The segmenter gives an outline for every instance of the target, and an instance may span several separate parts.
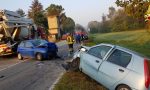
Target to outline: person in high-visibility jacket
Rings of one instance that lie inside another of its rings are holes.
[[[67,40],[67,42],[69,49],[70,54],[72,54],[74,50],[73,49],[74,39],[73,34],[72,36],[69,32],[66,40]]]

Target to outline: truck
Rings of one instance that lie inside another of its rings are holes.
[[[17,51],[17,47],[20,41],[28,39],[36,38],[36,27],[32,20],[27,18],[22,17],[17,13],[12,11],[6,10],[0,10],[0,56],[9,55],[15,53]]]

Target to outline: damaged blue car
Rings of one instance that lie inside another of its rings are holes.
[[[22,59],[27,57],[32,58],[36,58],[37,60],[50,59],[54,57],[57,57],[58,48],[56,44],[51,42],[49,42],[45,40],[40,39],[36,39],[34,40],[30,40],[22,41],[18,46],[17,53],[19,54],[17,55],[19,60],[23,60]]]

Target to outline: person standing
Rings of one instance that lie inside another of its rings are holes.
[[[67,43],[69,48],[69,54],[72,55],[74,50],[73,49],[74,39],[72,34],[68,33],[67,39]]]
[[[81,43],[81,39],[79,34],[77,34],[75,35],[76,41],[76,43],[79,44]]]

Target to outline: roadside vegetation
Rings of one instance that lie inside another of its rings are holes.
[[[95,81],[94,80],[89,78],[88,76],[84,74],[79,71],[75,72],[71,71],[67,72],[66,72],[60,80],[59,83],[57,83],[54,89],[55,90],[106,90],[106,88],[99,84]]]
[[[91,34],[90,37],[90,42],[86,43],[86,45],[91,46],[96,44],[105,43],[114,44],[122,46],[138,52],[148,57],[150,57],[150,33],[149,33],[145,30],[138,30],[134,31],[130,31],[118,32],[103,34]],[[95,81],[91,79],[86,75],[80,72],[68,72],[64,74],[60,80],[56,85],[54,89],[55,90],[107,90],[103,86],[99,84]]]
[[[90,35],[91,40],[92,42],[86,44],[88,45],[92,45],[102,43],[107,43],[119,45],[130,49],[140,53],[148,57],[150,57],[150,33],[149,33],[145,30],[138,30],[134,31],[130,31],[118,32],[103,34],[94,34]]]

